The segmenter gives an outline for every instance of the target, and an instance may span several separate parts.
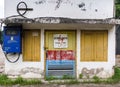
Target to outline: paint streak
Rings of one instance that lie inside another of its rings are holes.
[[[57,4],[55,8],[55,10],[59,8],[62,2],[62,0],[57,0],[56,4],[57,2]]]
[[[83,3],[81,3],[78,5],[80,9],[81,8],[85,6],[85,3],[81,2]]]
[[[40,1],[35,1],[35,4],[39,5],[37,4],[43,4],[47,1],[43,0],[38,0]]]
[[[86,11],[85,4],[83,1],[82,3],[78,4],[78,7],[81,8],[82,11]]]

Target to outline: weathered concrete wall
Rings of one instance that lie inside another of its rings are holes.
[[[2,49],[1,44],[0,47],[0,73],[4,73],[5,69],[4,71],[5,65],[5,56]]]
[[[60,17],[80,19],[99,19],[112,18],[114,15],[114,0],[99,0],[101,1],[97,0],[12,0],[12,2],[9,0],[5,0],[5,17],[13,16],[14,15],[18,15],[17,11],[16,11],[18,3],[22,1],[24,1],[27,5],[28,8],[33,8],[33,11],[28,11],[24,16],[28,17],[28,18],[45,17]],[[23,8],[26,6],[22,4],[19,6]]]
[[[113,27],[109,29],[106,28],[100,29],[98,26],[99,30],[108,30],[108,61],[104,62],[81,62],[80,59],[80,39],[81,30],[93,30],[94,27],[83,27],[85,28],[80,27],[76,29],[72,27],[76,25],[73,25],[70,30],[72,30],[72,29],[77,31],[76,38],[77,36],[77,45],[76,50],[77,48],[76,59],[77,59],[76,64],[77,65],[76,70],[77,76],[78,78],[80,74],[83,74],[84,76],[84,78],[92,77],[96,75],[102,78],[106,78],[112,76],[114,73],[113,68],[115,64],[115,27]],[[22,59],[23,61],[22,54],[18,62],[14,63],[9,63],[6,59],[5,62],[5,73],[12,77],[21,76],[25,78],[33,78],[31,77],[38,78],[43,78],[43,77],[45,74],[45,67],[44,46],[44,33],[46,29],[42,28],[40,27],[42,26],[38,26],[38,29],[41,29],[41,61],[39,62],[23,62]],[[36,28],[34,23],[31,27],[31,29],[36,29]],[[26,26],[23,28],[29,29],[30,26]],[[49,28],[48,26],[47,30],[51,30],[50,26]],[[68,28],[67,26],[66,29]],[[53,28],[52,29],[53,31]]]
[[[120,20],[118,19],[75,19],[67,18],[53,17],[40,17],[38,18],[33,18],[29,19],[21,18],[12,18],[0,19],[0,23],[6,23],[4,24],[13,23],[33,23],[48,24],[62,24],[63,23],[67,24],[71,23],[82,24],[120,24]]]

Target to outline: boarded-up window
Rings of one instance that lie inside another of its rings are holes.
[[[107,31],[82,31],[81,36],[81,61],[107,61],[107,55],[108,41],[108,35]]]
[[[23,40],[23,61],[28,61],[35,62],[33,61],[39,62],[40,60],[40,30],[27,30],[29,31],[24,31]]]

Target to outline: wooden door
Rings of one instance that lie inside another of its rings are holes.
[[[40,60],[40,30],[26,30],[25,32],[24,30],[23,41],[23,61],[27,61],[36,62],[34,61],[39,62]]]
[[[46,49],[45,51],[47,56],[46,57],[46,76],[53,76],[60,77],[66,75],[72,76],[75,77],[75,61],[76,45],[76,32],[74,31],[62,31],[58,30],[60,31],[46,31],[45,34],[46,35],[45,38],[45,49]]]
[[[82,31],[81,36],[81,61],[107,61],[107,56],[108,48],[107,50],[108,46],[108,35],[107,31]]]

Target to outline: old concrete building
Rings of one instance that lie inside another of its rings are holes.
[[[4,46],[4,50],[9,60],[11,60],[9,56],[14,51],[7,51],[13,49],[11,48],[17,49],[15,44],[13,47],[4,44],[15,43],[15,35],[19,34],[15,32],[19,29],[21,29],[20,34],[21,34],[19,39],[20,49],[18,56],[21,57],[14,63],[12,63],[6,59],[5,62],[5,73],[12,76],[21,76],[25,78],[43,78],[46,76],[50,76],[61,77],[65,75],[72,76],[78,78],[81,73],[85,78],[90,77],[97,76],[101,78],[108,78],[114,74],[113,68],[115,65],[115,24],[112,18],[114,18],[114,0],[100,0],[102,1],[96,0],[23,0],[25,1],[17,0],[12,0],[12,2],[9,0],[5,0],[5,18],[3,21],[6,26],[3,31],[4,31],[4,37],[10,37],[9,39],[5,40],[3,46]],[[13,54],[12,58],[17,55]],[[12,34],[10,30],[14,31]]]

